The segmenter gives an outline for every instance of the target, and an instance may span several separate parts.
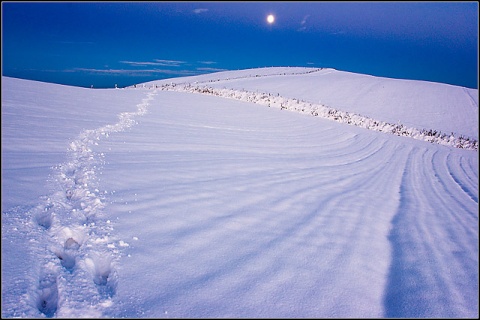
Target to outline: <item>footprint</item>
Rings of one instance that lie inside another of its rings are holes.
[[[71,271],[75,266],[76,264],[77,250],[80,248],[80,244],[72,238],[69,238],[65,243],[63,249],[56,252],[56,255],[61,261],[62,266],[67,269]]]
[[[33,217],[37,224],[43,227],[48,230],[51,226],[53,222],[53,214],[52,210],[54,206],[53,204],[49,203],[50,204],[37,206],[34,210]]]
[[[78,250],[80,248],[80,244],[74,239],[71,237],[66,240],[64,245],[65,249],[74,250]]]
[[[82,244],[85,239],[85,235],[81,228],[72,228],[66,227],[59,231],[58,235],[59,239],[66,239],[63,244],[63,247],[56,250],[54,250],[56,255],[61,261],[62,266],[70,271],[75,267],[78,255],[78,251]]]
[[[85,266],[92,276],[94,284],[96,284],[100,294],[104,295],[106,297],[111,297],[115,294],[118,280],[118,276],[116,271],[113,265],[112,257],[106,256],[95,255],[90,258],[85,258]]]
[[[76,254],[74,254],[66,250],[62,251],[56,252],[56,255],[61,261],[62,266],[67,269],[71,271],[75,266],[76,262]]]
[[[66,198],[69,200],[71,200],[74,193],[74,191],[70,189],[66,190]]]
[[[38,310],[46,316],[50,318],[54,316],[57,310],[58,306],[58,293],[57,278],[55,274],[49,271],[47,271],[41,278],[39,282],[37,302],[37,306]]]

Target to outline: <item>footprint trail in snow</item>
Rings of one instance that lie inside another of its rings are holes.
[[[99,170],[104,163],[104,153],[94,153],[92,148],[112,133],[121,132],[136,124],[135,118],[146,114],[149,103],[157,93],[154,89],[137,107],[137,111],[121,113],[116,124],[108,125],[92,130],[84,130],[69,146],[66,162],[55,167],[53,175],[53,190],[30,214],[39,231],[39,240],[45,243],[44,261],[39,262],[39,278],[31,297],[39,312],[47,317],[77,316],[86,317],[100,317],[105,309],[112,305],[112,299],[115,294],[118,278],[116,267],[120,252],[115,244],[116,240],[112,235],[113,229],[109,220],[105,220],[105,192],[98,189],[98,178]]]

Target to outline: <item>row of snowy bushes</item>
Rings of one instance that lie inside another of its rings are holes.
[[[393,134],[400,136],[410,137],[416,139],[458,148],[472,150],[478,150],[478,141],[462,136],[455,136],[453,132],[449,135],[436,130],[431,130],[411,128],[407,127],[402,124],[394,124],[382,121],[375,120],[368,117],[348,112],[338,110],[321,104],[317,104],[297,99],[286,98],[277,94],[276,96],[269,93],[265,93],[251,92],[243,90],[222,89],[205,86],[196,86],[188,84],[165,84],[158,87],[162,90],[176,91],[205,94],[245,101],[280,109],[281,110],[289,110],[320,117],[376,131]]]

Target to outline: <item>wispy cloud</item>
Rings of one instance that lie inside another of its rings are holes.
[[[168,66],[178,66],[188,63],[184,61],[171,60],[167,60],[155,59],[154,61],[158,63],[159,65]]]
[[[131,66],[155,66],[160,64],[157,62],[147,62],[129,61],[120,61],[120,63],[127,64]]]
[[[196,70],[204,72],[214,72],[227,71],[228,69],[215,68],[203,67],[199,67],[201,68],[196,68]]]
[[[154,59],[151,61],[129,61],[125,60],[119,61],[121,64],[128,65],[124,68],[110,68],[106,65],[102,68],[75,68],[63,70],[63,72],[75,73],[76,72],[100,75],[123,76],[129,76],[133,77],[144,76],[166,75],[179,76],[190,76],[204,73],[224,71],[228,69],[224,69],[208,67],[210,65],[217,64],[213,61],[197,61],[198,64],[206,66],[204,67],[193,68],[187,61],[159,59]]]
[[[176,67],[180,66],[186,63],[185,61],[169,60],[155,59],[152,61],[120,61],[120,63],[127,64],[133,66],[159,66]]]
[[[128,69],[106,69],[84,68],[76,68],[72,69],[67,69],[63,72],[81,72],[104,75],[122,75],[137,76],[156,75],[158,74],[183,76],[196,75],[200,73],[196,70],[183,70],[161,69],[134,69],[136,70]]]
[[[305,25],[307,21],[307,20],[310,16],[311,15],[306,15],[301,22],[301,25]]]
[[[306,15],[302,20],[300,23],[301,27],[296,31],[305,31],[307,28],[306,23],[307,25],[307,21],[310,16],[311,15]]]
[[[218,62],[212,61],[197,61],[198,63],[203,64],[212,65],[210,64],[215,64]]]
[[[200,14],[208,11],[208,9],[204,8],[196,8],[198,9],[194,9],[193,12],[196,14]]]

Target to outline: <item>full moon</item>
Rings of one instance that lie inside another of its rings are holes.
[[[275,17],[271,14],[267,16],[267,21],[270,25],[271,24],[274,22],[275,18]]]

